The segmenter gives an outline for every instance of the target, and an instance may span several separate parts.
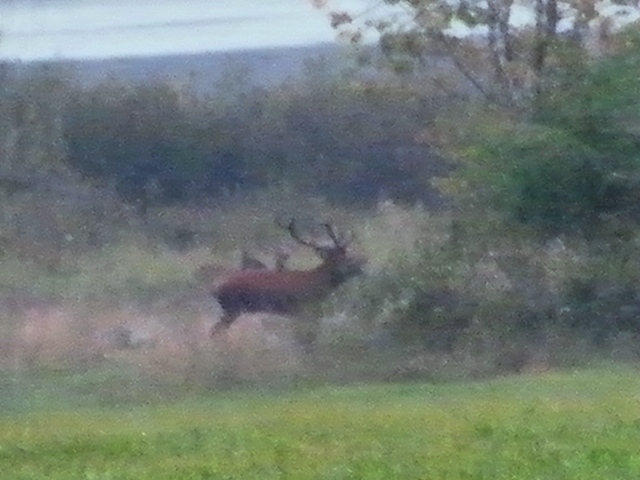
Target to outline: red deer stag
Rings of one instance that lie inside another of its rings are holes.
[[[313,250],[321,260],[321,265],[309,270],[273,270],[262,268],[227,272],[212,289],[211,293],[221,306],[223,313],[221,320],[212,329],[212,338],[227,329],[241,314],[262,312],[295,317],[294,331],[298,341],[307,352],[312,347],[317,333],[318,318],[300,318],[308,308],[316,306],[337,287],[349,279],[362,273],[362,268],[367,259],[351,254],[347,249],[352,240],[338,235],[333,227],[328,223],[322,224],[330,242],[324,244],[301,237],[293,219],[284,225],[278,221],[278,225],[287,230],[292,238],[298,243]]]

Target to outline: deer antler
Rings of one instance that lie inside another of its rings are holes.
[[[344,248],[351,244],[353,240],[353,233],[349,231],[349,232],[342,234],[336,231],[333,225],[328,222],[324,222],[323,225],[329,237],[334,243],[338,247]]]
[[[308,247],[314,250],[321,258],[325,259],[333,257],[337,254],[342,255],[353,239],[353,235],[340,235],[338,231],[334,228],[333,224],[327,221],[320,223],[333,245],[322,244],[316,241],[303,238],[300,234],[297,228],[295,219],[291,218],[286,224],[281,218],[276,220],[276,224],[282,228],[287,230],[292,238],[301,245]]]
[[[334,242],[335,246],[339,247],[343,246],[343,241],[335,230],[333,226],[329,222],[325,222],[322,224],[326,231],[330,239]]]
[[[276,219],[276,225],[288,231],[290,235],[294,240],[302,245],[309,247],[316,250],[319,248],[316,243],[305,239],[301,237],[296,227],[296,223],[295,218],[291,217],[287,223],[283,223],[281,218]]]

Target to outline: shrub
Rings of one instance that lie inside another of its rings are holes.
[[[622,223],[638,221],[637,197],[640,190],[640,157],[637,131],[640,124],[637,94],[640,84],[640,49],[637,42],[630,42],[630,47],[617,55],[586,65],[574,65],[550,74],[548,80],[555,88],[545,89],[525,115],[480,104],[454,107],[449,115],[435,123],[426,136],[431,143],[439,141],[446,149],[461,160],[462,166],[445,186],[467,207],[472,205],[479,209],[488,208],[501,213],[512,223],[531,227],[546,236],[559,234],[582,235],[593,238],[619,232]]]
[[[266,187],[289,185],[305,193],[324,197],[337,204],[372,205],[382,194],[411,203],[420,200],[430,201],[434,195],[428,188],[427,179],[439,171],[443,161],[427,148],[414,145],[410,135],[424,119],[434,115],[437,104],[415,90],[392,84],[366,86],[337,81],[314,87],[293,83],[270,89],[249,89],[230,103],[222,90],[205,98],[166,83],[132,85],[111,81],[93,88],[78,90],[66,108],[64,118],[64,137],[68,147],[68,163],[84,175],[114,184],[124,200],[139,204],[144,213],[149,206],[178,203],[209,197],[217,198],[232,193],[248,194]]]

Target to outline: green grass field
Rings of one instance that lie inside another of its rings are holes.
[[[25,479],[342,479],[640,479],[640,374],[632,367],[612,367],[572,373],[553,373],[476,382],[438,385],[415,384],[304,388],[281,390],[249,390],[193,395],[169,402],[125,406],[64,408],[58,401],[48,408],[41,397],[38,408],[0,415],[0,476],[2,480]]]

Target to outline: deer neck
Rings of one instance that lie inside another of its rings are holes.
[[[332,289],[342,284],[346,279],[343,274],[341,270],[339,265],[334,262],[325,262],[317,267],[315,271],[319,274],[322,274],[322,277],[328,286]]]

